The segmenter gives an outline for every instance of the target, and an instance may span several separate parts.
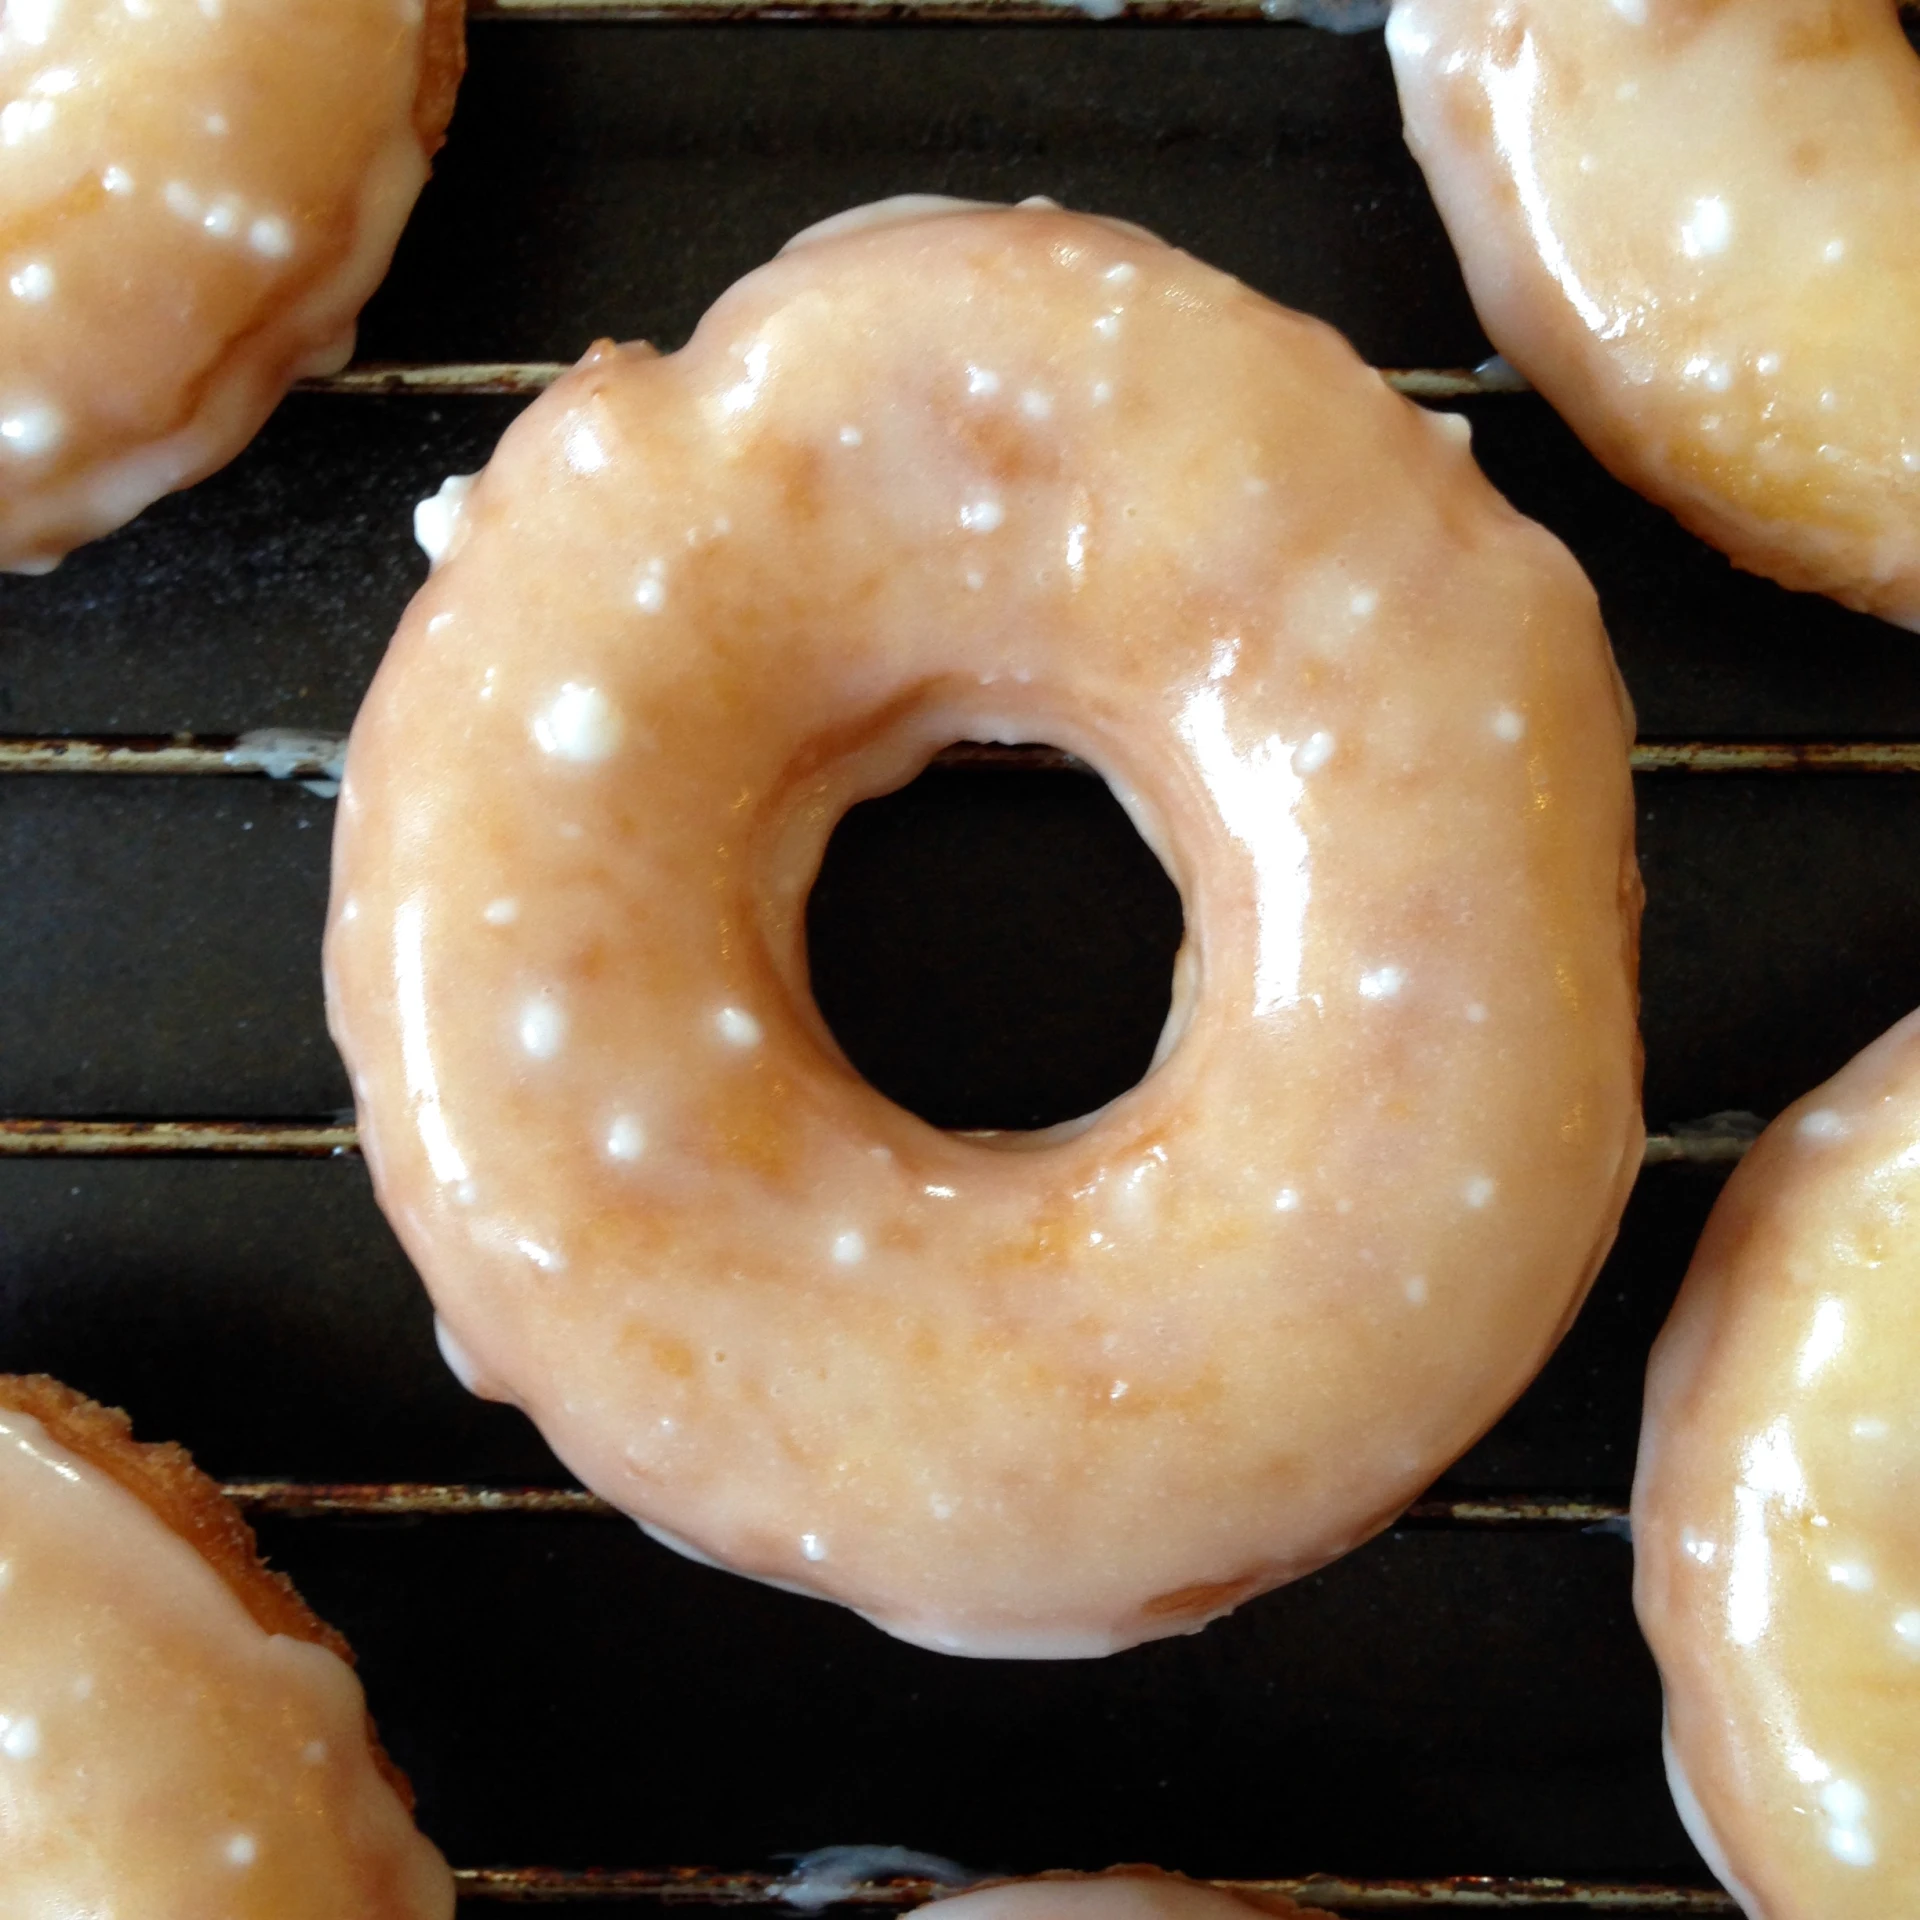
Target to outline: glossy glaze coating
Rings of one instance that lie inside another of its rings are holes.
[[[216,1568],[124,1485],[10,1405],[0,1381],[0,1911],[17,1920],[451,1920],[455,1897],[446,1864],[418,1832],[370,1749],[363,1692],[345,1662],[321,1644],[264,1630]]]
[[[156,498],[221,466],[247,442],[294,379],[345,364],[358,311],[382,276],[446,124],[462,60],[460,0],[9,0],[0,14],[0,567],[41,572],[72,547],[121,525]]]
[[[1627,713],[1589,587],[1565,551],[1485,485],[1459,426],[1402,402],[1334,335],[1133,229],[1040,207],[985,211],[915,206],[817,233],[726,293],[679,355],[602,345],[517,421],[463,502],[442,503],[443,562],[410,609],[354,730],[337,828],[327,981],[379,1195],[432,1292],[463,1379],[526,1408],[576,1473],[672,1542],[741,1570],[845,1601],[904,1638],[972,1654],[1087,1655],[1193,1627],[1373,1533],[1505,1408],[1560,1336],[1608,1243],[1640,1153]],[[1057,742],[1103,770],[1181,889],[1189,931],[1156,1070],[1096,1116],[1036,1136],[949,1137],[886,1102],[846,1066],[808,993],[802,910],[832,825],[957,738]]]
[[[1670,1777],[1695,1839],[1755,1920],[1885,1920],[1920,1910],[1920,1356],[1920,1016],[1910,1017],[1772,1125],[1731,1180],[1713,1215],[1651,1364],[1633,1512],[1637,1609],[1666,1683]]]
[[[1318,1909],[1303,1908],[1281,1895],[1246,1897],[1149,1869],[1126,1868],[1099,1875],[1050,1877],[989,1887],[919,1909],[921,1915],[957,1920],[1260,1920],[1332,1920]]]
[[[1920,64],[1902,34],[1894,0],[1396,0],[1388,31],[1411,146],[1425,169],[1489,336],[1565,416],[1600,459],[1745,568],[1920,627]]]

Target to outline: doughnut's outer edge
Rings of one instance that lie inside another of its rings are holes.
[[[1661,1674],[1664,1693],[1663,1745],[1674,1796],[1689,1835],[1750,1920],[1816,1920],[1771,1887],[1763,1863],[1736,1860],[1721,1804],[1732,1794],[1737,1812],[1740,1766],[1719,1701],[1717,1664],[1702,1651],[1676,1644],[1667,1629],[1678,1610],[1672,1600],[1672,1525],[1662,1519],[1675,1475],[1689,1471],[1699,1407],[1715,1393],[1720,1359],[1715,1336],[1740,1311],[1736,1293],[1743,1248],[1768,1234],[1770,1218],[1809,1175],[1804,1165],[1795,1165],[1795,1130],[1800,1119],[1823,1104],[1842,1080],[1853,1090],[1920,1074],[1920,1011],[1910,1014],[1774,1120],[1733,1172],[1710,1214],[1672,1310],[1650,1352],[1630,1510],[1634,1545],[1633,1603],[1638,1621]]]
[[[1515,238],[1514,185],[1506,175],[1447,145],[1439,81],[1404,29],[1413,15],[1436,0],[1393,0],[1386,33],[1402,109],[1406,144],[1420,166],[1451,243],[1476,313],[1497,351],[1546,399],[1610,475],[1659,506],[1738,568],[1797,592],[1816,593],[1907,630],[1920,631],[1920,568],[1910,565],[1864,585],[1849,575],[1859,566],[1859,546],[1822,528],[1762,519],[1729,508],[1717,493],[1675,472],[1670,464],[1644,449],[1619,400],[1620,369],[1603,353],[1536,251]],[[1493,10],[1489,0],[1438,0],[1441,11]]]
[[[108,1477],[186,1543],[212,1568],[262,1631],[319,1646],[352,1668],[357,1661],[345,1638],[314,1614],[287,1576],[265,1565],[252,1529],[214,1481],[198,1469],[188,1452],[176,1443],[136,1441],[128,1414],[94,1401],[49,1375],[0,1375],[0,1406],[38,1421],[58,1444]],[[376,1769],[411,1815],[416,1803],[410,1781],[383,1748],[369,1712],[365,1733]]]
[[[429,159],[443,146],[467,63],[465,0],[427,0],[422,32],[422,67],[412,122]]]

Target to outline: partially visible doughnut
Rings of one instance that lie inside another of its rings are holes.
[[[1486,486],[1459,426],[1401,401],[1339,338],[1135,229],[1058,211],[912,206],[818,229],[724,296],[678,355],[604,344],[520,417],[463,501],[440,516],[444,559],[408,612],[354,728],[340,806],[325,970],[379,1198],[429,1285],[463,1379],[524,1407],[583,1480],[683,1550],[853,1605],[893,1633],[946,1651],[1085,1656],[1196,1627],[1376,1532],[1502,1411],[1560,1337],[1606,1250],[1640,1158],[1629,718],[1590,589],[1565,550]],[[1081,1121],[1031,1136],[953,1137],[890,1104],[848,1067],[808,992],[803,909],[835,820],[957,739],[1056,742],[1103,770],[1182,892],[1188,929],[1160,1060],[1143,1084]]]
[[[1334,1920],[1320,1909],[1302,1907],[1282,1894],[1216,1888],[1152,1868],[1129,1866],[1094,1875],[1054,1874],[989,1886],[918,1909],[923,1920],[1001,1920]]]
[[[73,547],[115,529],[161,495],[208,474],[241,450],[295,378],[336,369],[350,357],[357,314],[382,277],[447,123],[464,58],[462,0],[7,0],[0,17],[0,568],[42,572]]]
[[[1387,30],[1411,147],[1425,170],[1488,334],[1611,470],[1747,569],[1920,628],[1920,65],[1902,32],[1894,0],[1396,0]]]
[[[1666,1684],[1669,1779],[1696,1844],[1753,1920],[1885,1920],[1920,1912],[1920,1305],[1920,1015],[1910,1016],[1771,1125],[1726,1186],[1651,1360],[1633,1508],[1636,1608]]]
[[[135,1443],[124,1418],[41,1376],[0,1376],[0,1910],[9,1915],[214,1915],[230,1920],[450,1920],[455,1903],[450,1873],[410,1820],[411,1793],[375,1738],[345,1643],[310,1612],[286,1580],[262,1566],[245,1523],[179,1447]]]

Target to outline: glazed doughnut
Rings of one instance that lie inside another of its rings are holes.
[[[525,1407],[572,1470],[666,1540],[731,1567],[843,1601],[903,1638],[968,1654],[1086,1656],[1196,1626],[1370,1536],[1490,1423],[1533,1374],[1573,1313],[1609,1240],[1640,1155],[1627,712],[1589,587],[1564,550],[1490,491],[1456,427],[1400,400],[1334,335],[1132,228],[1039,206],[983,210],[914,200],[818,228],[724,296],[679,354],[603,344],[521,417],[443,527],[444,559],[408,612],[353,731],[337,828],[326,975],[379,1196],[425,1278],[469,1384]],[[1058,743],[1103,772],[1182,892],[1188,930],[1157,1066],[1101,1112],[1040,1134],[951,1137],[886,1102],[845,1063],[809,994],[802,918],[830,829],[853,802],[903,785],[954,739]]]
[[[1651,1361],[1633,1508],[1636,1608],[1666,1685],[1668,1776],[1694,1842],[1752,1920],[1880,1920],[1920,1909],[1920,1515],[1913,1492],[1920,1479],[1920,1015],[1909,1017],[1770,1127],[1726,1186]]]
[[[990,1886],[938,1902],[937,1911],[943,1920],[951,1914],[959,1920],[1257,1920],[1333,1920],[1319,1909],[1302,1907],[1283,1895],[1214,1888],[1150,1868],[1126,1867],[1095,1875],[1053,1875]],[[923,1906],[919,1914],[929,1917],[936,1909]]]
[[[0,1825],[0,1910],[15,1916],[221,1916],[221,1920],[452,1920],[455,1892],[446,1864],[410,1821],[411,1794],[375,1740],[345,1643],[313,1616],[287,1582],[261,1565],[246,1524],[179,1448],[134,1443],[125,1419],[42,1377],[0,1376]]]
[[[1611,470],[1746,568],[1915,628],[1920,623],[1920,69],[1890,0],[1396,0],[1387,30],[1411,147],[1425,170],[1487,333]]]
[[[114,6],[72,0],[8,0],[0,14],[0,230],[0,567],[43,572],[71,548],[120,526],[157,498],[220,467],[246,444],[294,379],[339,368],[351,355],[356,315],[383,275],[448,119],[464,57],[461,0],[133,0]]]

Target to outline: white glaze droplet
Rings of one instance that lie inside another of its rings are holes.
[[[624,720],[619,710],[599,688],[568,681],[533,722],[533,737],[544,752],[557,759],[583,765],[603,763],[618,749],[624,734]]]
[[[1333,756],[1336,745],[1334,736],[1326,730],[1316,730],[1292,752],[1292,765],[1295,772],[1304,776],[1316,772],[1325,766]]]
[[[1527,725],[1524,715],[1515,710],[1503,707],[1496,711],[1492,720],[1492,730],[1498,739],[1510,744],[1519,742],[1525,736]]]
[[[543,995],[528,1001],[521,1011],[518,1029],[521,1046],[530,1057],[542,1060],[555,1058],[565,1042],[567,1026],[565,1013],[552,998]]]
[[[1393,965],[1386,965],[1364,973],[1359,977],[1358,990],[1362,997],[1378,1001],[1396,999],[1406,984],[1407,975],[1403,968]]]
[[[640,1159],[645,1150],[646,1138],[644,1127],[635,1116],[623,1113],[615,1116],[609,1124],[605,1141],[605,1149],[608,1157],[616,1161],[630,1163]]]
[[[1470,1178],[1462,1188],[1462,1197],[1468,1207],[1476,1210],[1483,1209],[1491,1203],[1497,1190],[1497,1184],[1490,1176],[1477,1175]]]
[[[865,1238],[858,1230],[846,1229],[836,1235],[832,1244],[832,1257],[836,1264],[847,1266],[856,1265],[864,1260],[867,1250]]]
[[[482,916],[486,923],[497,927],[510,925],[516,922],[520,915],[520,904],[516,897],[502,896],[490,901],[484,909]]]

